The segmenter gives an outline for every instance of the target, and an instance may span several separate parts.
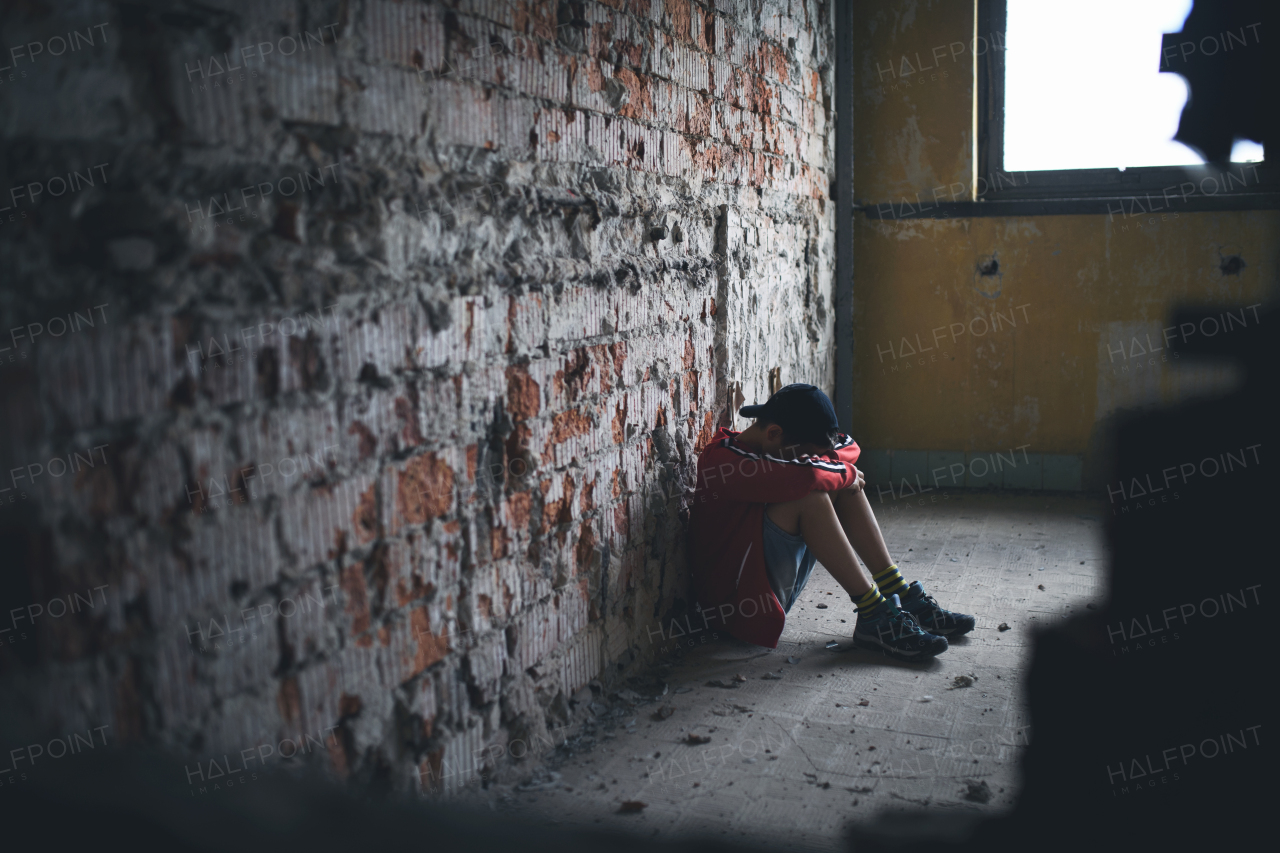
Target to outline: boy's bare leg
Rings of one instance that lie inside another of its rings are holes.
[[[787,533],[801,535],[816,558],[848,593],[856,599],[866,593],[872,586],[871,581],[859,564],[849,535],[832,499],[833,495],[844,494],[814,491],[802,498],[784,503],[770,504],[765,511],[771,521]],[[848,512],[855,531],[861,538],[866,539],[865,522],[859,521],[858,512],[851,508]],[[864,495],[865,511],[878,538],[880,532]],[[881,538],[881,550],[887,554]]]
[[[845,489],[832,494],[835,510],[841,525],[851,545],[873,576],[894,564],[874,514],[864,490]]]

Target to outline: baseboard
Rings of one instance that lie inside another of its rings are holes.
[[[995,488],[1046,491],[1082,491],[1084,454],[1031,453],[1025,447],[1009,450],[980,452],[919,450],[895,450],[863,448],[857,466],[864,473],[868,489],[879,488],[888,496],[902,497],[928,490],[963,488]]]

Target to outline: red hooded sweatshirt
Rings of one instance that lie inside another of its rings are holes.
[[[790,461],[750,451],[736,442],[739,433],[722,428],[700,454],[690,519],[692,582],[700,613],[694,620],[713,630],[719,625],[738,639],[775,649],[785,621],[785,612],[769,584],[763,552],[763,522],[765,505],[796,500],[815,490],[833,491],[848,487],[856,477],[854,466],[861,450],[850,437],[842,435],[835,448],[823,455]]]

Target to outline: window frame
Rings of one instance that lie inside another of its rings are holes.
[[[1004,95],[1007,0],[977,0],[975,40],[983,38],[990,48],[975,55],[975,93],[974,138],[975,174],[973,199],[903,204],[857,205],[869,218],[881,219],[1074,214],[1106,214],[1113,219],[1174,212],[1280,209],[1280,171],[1273,157],[1258,163],[1231,164],[1227,169],[1208,164],[1190,166],[1052,170],[1011,173],[1004,169]],[[1164,63],[1163,54],[1152,62]],[[1169,34],[1165,43],[1178,36]]]
[[[1161,205],[1177,202],[1180,209],[1198,195],[1205,201],[1218,196],[1228,197],[1233,202],[1247,204],[1261,200],[1251,197],[1280,191],[1275,168],[1267,162],[1231,164],[1227,170],[1211,165],[1052,170],[1014,173],[1023,177],[1021,182],[1000,179],[1011,174],[1004,169],[1005,37],[1007,26],[1007,0],[979,0],[978,33],[991,33],[990,48],[978,60],[976,87],[978,106],[978,188],[987,187],[977,198],[988,201],[1025,199],[1058,200],[1094,198],[1136,202],[1145,207],[1147,197]],[[1200,190],[1207,180],[1213,180],[1218,190]],[[1179,189],[1194,182],[1196,190]],[[1163,64],[1163,56],[1151,60]]]

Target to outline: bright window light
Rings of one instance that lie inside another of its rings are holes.
[[[1264,147],[1260,144],[1251,140],[1237,138],[1233,145],[1231,156],[1231,162],[1261,162],[1264,158]]]
[[[1191,0],[1073,0],[1069,3],[1052,3],[1041,0],[1007,0],[1005,68],[1004,169],[1011,172],[1071,169],[1193,165],[1205,163],[1192,149],[1173,140],[1189,91],[1182,76],[1160,72],[1162,33],[1179,31],[1191,9]],[[1257,162],[1263,159],[1263,146],[1249,140],[1237,140],[1230,155],[1233,162]]]

